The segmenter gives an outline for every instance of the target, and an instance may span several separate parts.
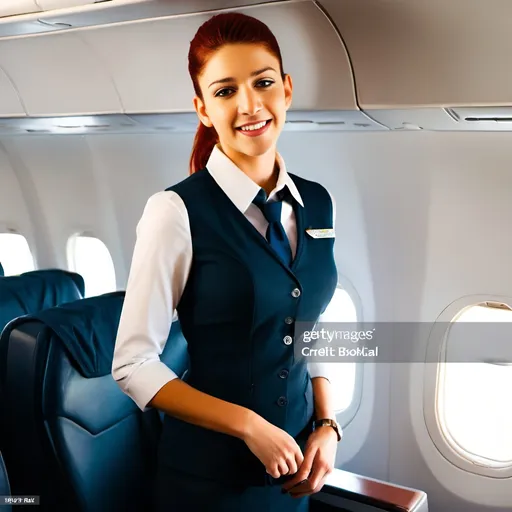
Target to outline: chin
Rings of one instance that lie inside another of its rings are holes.
[[[260,156],[275,148],[275,140],[268,140],[264,141],[255,142],[241,145],[239,147],[240,152],[252,157]]]

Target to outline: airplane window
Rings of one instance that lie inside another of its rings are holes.
[[[95,296],[114,291],[116,290],[116,280],[114,264],[109,251],[105,244],[97,238],[86,234],[74,235],[68,240],[68,263],[70,270],[77,272],[84,278],[85,284],[85,297]]]
[[[334,404],[335,412],[339,413],[347,409],[350,405],[353,399],[356,379],[356,363],[353,362],[341,363],[330,363],[333,365],[332,380],[332,386],[335,391],[334,396]],[[333,297],[326,310],[322,315],[319,322],[348,322],[353,323],[357,322],[357,315],[355,306],[349,294],[343,288],[337,288]]]
[[[504,364],[450,362],[441,364],[441,374],[437,391],[438,397],[437,402],[438,414],[443,432],[447,441],[461,456],[475,463],[489,467],[504,467],[512,465],[512,410],[510,403],[512,384],[512,366]],[[479,305],[475,305],[463,311],[455,320],[461,322],[512,322],[512,310]],[[447,345],[451,341],[448,336]]]
[[[5,276],[16,275],[30,271],[35,270],[35,266],[34,259],[27,241],[23,235],[12,233],[0,233],[0,261],[4,270]]]

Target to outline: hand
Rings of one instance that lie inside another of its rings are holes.
[[[257,415],[252,418],[245,431],[243,439],[251,451],[264,465],[268,474],[275,478],[278,478],[283,475],[290,475],[296,473],[298,469],[303,462],[303,456],[300,448],[294,438],[286,432],[270,423],[261,416]]]
[[[323,426],[315,430],[309,437],[305,449],[304,460],[296,475],[285,483],[282,487],[283,492],[289,492],[292,497],[298,498],[319,492],[324,485],[327,475],[333,471],[337,447],[337,435],[333,428],[328,426]]]

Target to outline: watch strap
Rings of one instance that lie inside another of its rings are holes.
[[[325,418],[325,419],[314,420],[314,427],[315,431],[318,427],[327,426],[329,426],[333,428],[337,434],[337,438],[338,442],[341,440],[342,436],[341,428],[340,428],[338,423],[334,420],[329,418]]]

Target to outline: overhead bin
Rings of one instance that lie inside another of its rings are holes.
[[[372,118],[393,129],[466,130],[512,130],[512,124],[507,107],[512,106],[512,74],[508,65],[512,48],[512,33],[509,28],[512,17],[512,2],[497,0],[421,0],[417,1],[381,0],[322,0],[322,4],[341,32],[353,65],[359,106]],[[453,113],[459,108],[482,108],[497,107],[501,112],[498,120],[478,119],[468,120]]]
[[[67,8],[76,7],[98,3],[98,0],[37,0],[38,3],[43,11],[47,11]],[[116,0],[103,0],[106,2],[111,2]]]
[[[18,4],[30,1],[40,7],[32,10],[26,7],[16,7],[16,11],[11,14],[19,14],[10,18],[0,18],[0,37],[42,33],[48,31],[56,31],[71,27],[89,27],[168,16],[209,11],[217,9],[235,8],[262,3],[261,0],[117,0],[50,0],[18,0]],[[13,7],[17,5],[14,0],[0,0],[1,6],[6,1],[13,3]],[[279,2],[284,0],[266,0],[265,3]],[[35,14],[30,14],[36,11],[40,11]]]
[[[38,12],[42,10],[35,0],[1,0],[0,5],[0,17],[15,16],[15,15]]]
[[[1,0],[0,5],[0,17],[12,16],[40,12],[49,10],[67,8],[81,6],[89,4],[93,4],[98,0]],[[105,0],[109,2],[113,0]]]
[[[0,65],[10,77],[19,94],[28,116],[37,117],[125,114],[171,114],[194,113],[192,100],[194,93],[187,66],[189,44],[199,26],[214,14],[209,12],[169,17],[33,35],[24,37],[0,38]],[[289,120],[294,129],[303,129],[306,125],[323,126],[327,129],[383,129],[360,111],[357,106],[350,62],[342,40],[327,16],[312,1],[298,2],[275,2],[265,5],[243,7],[236,10],[259,18],[268,25],[275,34],[281,47],[285,70],[293,78],[294,96]],[[6,113],[2,110],[0,116],[5,117]]]
[[[150,129],[185,129],[194,119],[187,117],[186,127],[170,118],[178,113],[191,114],[193,93],[186,62],[189,43],[199,25],[219,9],[234,8],[262,19],[275,33],[282,47],[285,69],[294,79],[294,97],[287,130],[512,130],[512,76],[506,64],[512,49],[512,35],[507,24],[512,14],[512,2],[469,0],[435,0],[411,2],[395,0],[321,0],[270,0],[261,5],[261,0],[116,0],[95,3],[85,0],[27,0],[17,3],[1,0],[0,13],[16,5],[28,10],[37,8],[40,12],[0,17],[0,75],[0,117],[30,116],[137,115],[136,125]],[[479,116],[485,108],[499,109],[493,118]],[[466,115],[461,109],[479,109],[475,115]],[[119,128],[125,121],[117,120],[114,124]]]
[[[28,116],[51,116],[60,115],[118,113],[122,113],[122,105],[109,73],[83,40],[71,33],[61,33],[3,40],[0,40],[0,67],[8,74],[19,94]],[[3,110],[0,115],[5,115]]]
[[[25,116],[25,111],[15,88],[12,82],[2,69],[0,67],[0,114],[7,117]]]
[[[106,65],[115,83],[126,112],[135,113],[193,111],[192,99],[194,94],[188,70],[187,57],[190,43],[199,26],[211,17],[212,12],[182,17],[173,17],[139,23],[124,24],[93,30],[85,30],[76,33]],[[322,12],[311,2],[275,4],[237,10],[258,18],[268,25],[278,39],[283,57],[285,72],[290,73],[294,82],[293,108],[301,110],[356,110],[355,95],[348,57],[336,32]]]
[[[408,1],[356,0],[323,0],[322,2],[339,28],[347,45],[355,73],[360,106],[366,109],[423,107],[498,106],[512,106],[512,74],[508,65],[512,48],[512,33],[509,28],[512,15],[512,2],[497,0],[449,0]]]

